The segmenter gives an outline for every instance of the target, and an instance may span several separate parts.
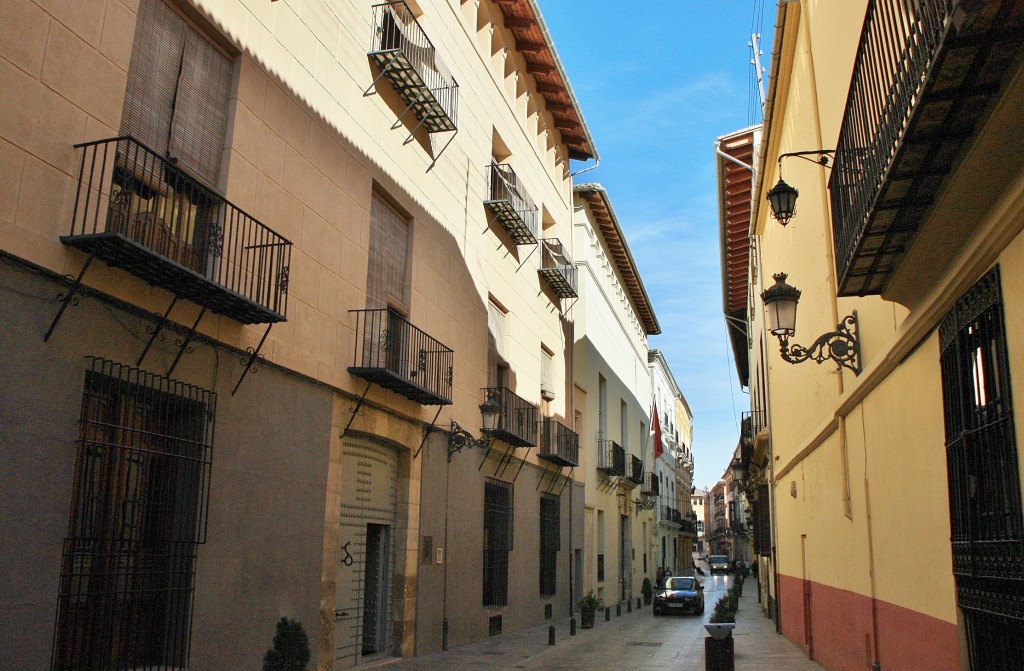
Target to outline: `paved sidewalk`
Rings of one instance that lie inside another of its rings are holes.
[[[821,671],[823,667],[808,659],[804,651],[776,631],[774,622],[763,615],[756,596],[756,584],[749,579],[739,600],[739,609],[736,615],[736,622],[734,650],[736,671],[782,670],[791,671]]]
[[[485,639],[437,653],[403,660],[387,660],[373,666],[391,671],[508,671],[524,669],[540,671],[563,671],[628,668],[632,671],[704,671],[703,642],[706,633],[700,624],[707,620],[718,594],[709,594],[707,614],[698,620],[667,617],[653,618],[649,607],[616,616],[613,607],[610,621],[605,622],[602,611],[598,613],[595,629],[579,630],[577,636],[570,636],[570,620],[565,618],[542,625]],[[821,671],[822,667],[807,658],[801,649],[776,632],[774,623],[763,616],[754,591],[749,590],[740,600],[735,633],[735,671]],[[548,646],[548,624],[554,624],[556,632],[556,646]]]

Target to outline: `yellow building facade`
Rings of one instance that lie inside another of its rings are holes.
[[[746,493],[764,519],[758,552],[762,590],[782,632],[827,669],[1012,669],[1024,663],[1019,595],[1024,576],[1018,437],[1024,426],[1012,407],[1024,403],[1024,373],[1018,353],[1024,349],[1024,306],[1020,292],[1024,270],[1024,176],[1020,128],[1024,98],[1021,52],[1024,7],[1014,2],[832,2],[807,0],[778,3],[768,94],[759,152],[753,157],[748,239],[735,244],[749,253],[749,264],[724,271],[748,289],[730,326],[735,348],[747,371],[757,429],[748,438]],[[768,318],[781,304],[776,278],[800,290],[795,328]],[[769,195],[787,195],[779,180],[798,190],[797,211],[768,202]]]

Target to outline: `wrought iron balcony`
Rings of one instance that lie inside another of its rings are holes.
[[[565,251],[560,241],[556,238],[542,239],[542,257],[539,272],[549,284],[557,297],[562,298],[577,298],[577,270]]]
[[[945,178],[970,147],[974,131],[979,127],[1012,72],[1024,38],[1024,11],[1016,0],[995,0],[985,3],[963,0],[871,0],[865,16],[830,182],[836,260],[841,296],[880,294],[908,252],[914,236],[943,188]]]
[[[518,183],[517,175],[510,165],[491,163],[487,170],[487,198],[484,202],[516,245],[536,244],[538,227],[536,206]]]
[[[631,462],[629,476],[629,480],[636,484],[643,484],[644,478],[643,461],[636,456],[630,455],[630,460]]]
[[[538,456],[560,466],[578,466],[579,440],[578,434],[556,420],[545,417],[542,422],[541,441]]]
[[[491,435],[511,445],[519,447],[537,445],[538,419],[538,408],[505,387],[492,387],[483,389],[486,398],[496,399],[501,408],[498,418],[497,426]]]
[[[650,496],[655,496],[659,495],[660,483],[658,476],[654,473],[649,473],[648,475],[647,482],[641,492]]]
[[[62,242],[80,249],[174,294],[245,324],[285,321],[291,243],[155,152],[131,137],[125,136],[75,145],[82,153],[70,235],[61,236]]]
[[[458,84],[436,54],[436,50],[405,2],[396,1],[374,5],[372,22],[373,30],[371,44],[368,55],[381,69],[381,76],[386,76],[400,97],[416,115],[422,125],[431,133],[457,130]]]
[[[694,521],[684,518],[680,519],[680,532],[686,534],[693,536],[696,536],[697,532],[696,524]]]
[[[416,327],[395,311],[386,309],[350,310],[356,315],[355,364],[348,369],[351,374],[376,383],[422,405],[451,405],[453,366],[454,356],[453,351]]]
[[[597,440],[598,452],[598,469],[612,476],[625,476],[626,472],[625,460],[625,449],[612,440],[602,439]]]

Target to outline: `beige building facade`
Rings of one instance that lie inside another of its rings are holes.
[[[0,344],[6,352],[0,430],[9,461],[0,474],[0,489],[11,504],[0,525],[6,548],[0,573],[15,577],[0,598],[3,668],[232,669],[258,666],[281,617],[301,623],[312,647],[311,669],[341,669],[425,653],[569,614],[584,546],[582,477],[570,475],[579,460],[573,370],[573,300],[577,294],[570,162],[598,157],[535,2],[217,2],[202,0],[91,0],[69,4],[17,0],[2,7],[0,130]],[[481,405],[496,417],[486,433]]]
[[[779,2],[763,133],[753,164],[747,233],[722,247],[749,255],[749,264],[724,268],[726,285],[747,286],[729,322],[742,376],[748,373],[754,425],[745,454],[747,495],[754,499],[754,516],[771,529],[757,536],[762,590],[782,632],[827,669],[1014,669],[1024,664],[1019,593],[1024,575],[1021,505],[1020,415],[1012,410],[1024,400],[1019,352],[1024,346],[1024,304],[1020,301],[1024,262],[1024,178],[1020,129],[1024,82],[1021,62],[1024,9],[1019,2]],[[795,324],[774,320],[781,298],[799,298]],[[786,185],[798,190],[798,210],[767,197],[793,195]],[[723,230],[743,221],[723,215]],[[728,183],[723,159],[719,183]]]

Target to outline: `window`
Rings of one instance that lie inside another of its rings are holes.
[[[508,320],[507,311],[492,299],[488,304],[488,328],[489,332],[488,345],[488,387],[508,387],[509,379],[507,359],[507,334]]]
[[[599,374],[599,378],[598,382],[599,386],[598,429],[600,439],[604,439],[607,435],[607,382],[603,375]]]
[[[199,273],[205,275],[210,255],[217,255],[217,197],[213,190],[218,186],[228,120],[228,105],[233,69],[232,60],[162,0],[143,0],[140,4],[129,68],[120,134],[133,137],[175,167],[166,170],[136,143],[121,141],[115,161],[111,202],[119,205],[117,212],[132,214],[108,221],[108,228],[139,241],[147,247]]]
[[[551,596],[556,594],[557,578],[557,554],[560,549],[560,515],[559,497],[547,494],[543,494],[540,501],[540,536],[539,569],[540,591],[541,596]]]
[[[187,667],[196,545],[205,542],[215,396],[212,392],[101,359],[90,359],[82,401],[69,531],[64,548],[52,662],[52,669],[174,667]]]
[[[377,193],[373,193],[371,201],[371,220],[368,262],[367,293],[367,309],[391,308],[403,315],[408,316],[410,285],[408,280],[410,223],[408,218]]]
[[[180,165],[210,186],[216,187],[220,171],[228,118],[228,104],[233,68],[231,60],[162,0],[141,0],[129,69],[121,127],[122,133],[131,135],[157,152],[171,157]]]
[[[958,604],[963,609],[971,666],[975,669],[1024,668],[1024,624],[1016,605],[1024,572],[1024,518],[1022,514],[1018,457],[1013,421],[1010,375],[999,271],[996,267],[960,298],[939,326],[953,564]]]
[[[553,376],[553,371],[554,365],[552,352],[542,345],[541,360],[541,397],[547,401],[555,400],[555,390]]]
[[[628,451],[629,447],[628,442],[628,408],[626,402],[620,399],[620,440],[622,447]]]
[[[483,606],[507,606],[508,588],[508,555],[513,545],[513,492],[511,483],[488,479],[485,483],[483,570]]]
[[[605,568],[604,564],[605,556],[605,515],[603,510],[597,510],[597,581],[602,583],[605,579]]]

